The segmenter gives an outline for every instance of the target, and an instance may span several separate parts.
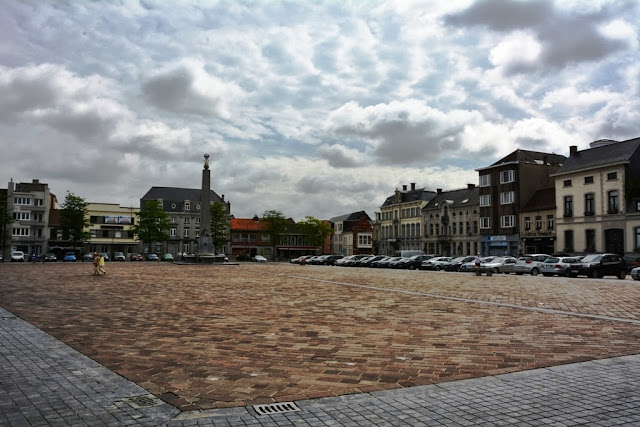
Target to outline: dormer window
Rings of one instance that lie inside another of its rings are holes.
[[[190,202],[185,202],[184,206],[184,210],[189,211],[190,209]]]

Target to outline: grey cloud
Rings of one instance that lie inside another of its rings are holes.
[[[322,158],[328,161],[332,167],[343,168],[355,167],[359,165],[359,161],[355,157],[353,152],[349,152],[345,147],[338,145],[323,145],[317,150],[317,154]]]
[[[587,13],[575,12],[568,14],[554,8],[551,2],[544,0],[525,2],[510,0],[486,0],[479,1],[460,13],[446,16],[444,20],[449,25],[461,27],[483,26],[499,32],[509,32],[519,30],[529,30],[535,34],[543,49],[539,63],[519,62],[515,61],[505,68],[505,74],[509,75],[532,72],[545,71],[549,68],[562,68],[573,63],[596,61],[628,47],[630,43],[620,40],[608,38],[599,32],[598,26],[615,16],[619,16],[608,7],[604,7],[597,12]],[[632,7],[622,3],[621,9]]]
[[[539,33],[539,38],[544,43],[543,62],[554,67],[562,67],[573,62],[595,61],[627,47],[627,42],[620,40],[608,39],[601,34],[596,27],[598,20],[584,17],[558,19],[553,25],[545,25]]]
[[[549,1],[544,0],[540,1],[486,0],[480,0],[464,11],[457,14],[449,15],[445,17],[445,23],[455,26],[485,26],[498,31],[507,31],[536,26],[551,18],[553,14],[553,9]]]
[[[434,162],[446,156],[456,156],[456,151],[461,145],[461,135],[464,131],[466,124],[475,119],[476,114],[466,111],[456,111],[445,113],[429,108],[421,102],[415,100],[404,103],[397,102],[362,108],[352,102],[345,105],[330,115],[330,128],[339,136],[355,137],[368,141],[373,145],[373,153],[381,164],[414,164],[422,162]]]
[[[226,115],[224,99],[232,92],[240,90],[234,85],[227,87],[205,71],[201,62],[187,59],[167,70],[161,72],[145,81],[142,85],[142,91],[148,102],[157,107],[171,112],[193,114],[208,117]]]
[[[416,124],[398,121],[379,123],[371,129],[370,135],[376,135],[382,139],[382,143],[375,148],[374,153],[382,163],[391,164],[414,164],[420,162],[434,162],[448,154],[454,154],[461,145],[459,134],[465,129],[463,125],[446,126],[443,130],[438,122],[432,121]]]

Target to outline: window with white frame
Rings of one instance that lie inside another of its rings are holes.
[[[15,227],[13,228],[12,229],[12,236],[30,236],[30,228]]]
[[[490,206],[491,204],[491,195],[480,195],[480,205],[481,207]]]
[[[483,229],[487,229],[491,228],[491,218],[489,217],[481,217],[480,220],[480,228]]]
[[[513,204],[515,200],[515,193],[514,191],[510,191],[508,192],[504,192],[500,193],[501,203],[502,204]]]
[[[480,187],[486,187],[491,185],[491,176],[487,174],[488,175],[480,175]]]
[[[16,220],[20,220],[27,221],[31,219],[31,215],[30,212],[14,212],[13,215],[13,219]]]
[[[13,202],[14,205],[31,205],[32,203],[31,198],[23,197],[14,197]]]
[[[34,199],[34,206],[43,206],[44,204],[44,200],[42,199]]]
[[[515,216],[513,215],[507,215],[505,216],[501,216],[501,227],[504,228],[509,228],[514,227],[515,221]]]
[[[184,231],[184,237],[189,237],[190,233],[189,234],[190,230],[187,228],[185,228]]]
[[[175,237],[177,234],[177,229],[175,228],[170,228],[170,237]]]
[[[190,202],[185,202],[184,205],[184,210],[189,211],[190,209]]]
[[[504,171],[500,171],[500,180],[501,184],[514,182],[515,180],[515,170],[508,170]]]
[[[190,224],[190,219],[189,217],[185,217],[184,220],[184,224]]]

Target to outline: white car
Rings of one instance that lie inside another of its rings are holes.
[[[267,259],[264,257],[260,255],[257,255],[253,257],[250,259],[254,262],[267,262]]]
[[[636,267],[632,269],[630,273],[633,280],[640,280],[640,267]]]
[[[504,273],[506,274],[514,272],[514,266],[517,262],[516,258],[512,257],[498,257],[488,261],[481,262],[481,268],[490,269],[495,273]]]
[[[20,251],[13,251],[11,254],[11,262],[24,262],[25,260],[24,252]]]
[[[418,268],[421,270],[432,270],[439,271],[444,268],[444,266],[448,264],[452,261],[452,257],[434,257],[422,262],[421,266]]]
[[[576,257],[550,257],[545,260],[542,264],[541,269],[541,273],[545,276],[551,276],[556,275],[561,276],[570,277],[570,269],[571,263],[576,263],[580,261],[580,259]]]
[[[514,272],[518,275],[526,274],[530,274],[536,277],[541,271],[542,264],[546,259],[552,256],[545,254],[526,254],[520,257],[519,257],[514,267]]]
[[[474,260],[469,262],[463,263],[460,267],[458,271],[463,272],[471,272],[475,271],[476,266],[475,265],[475,258]],[[490,262],[497,257],[491,256],[487,257],[481,258],[481,265],[484,261],[486,263]]]

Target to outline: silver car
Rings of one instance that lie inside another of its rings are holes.
[[[517,262],[516,258],[512,257],[498,257],[488,261],[481,262],[481,268],[490,269],[495,273],[504,273],[506,274],[514,272],[514,266]]]
[[[526,274],[530,274],[536,277],[541,271],[541,267],[543,262],[548,258],[550,258],[550,255],[544,254],[527,254],[519,257],[514,267],[514,272],[518,275]]]
[[[543,262],[541,266],[541,273],[545,276],[551,276],[556,275],[561,276],[570,277],[570,263],[580,262],[580,258],[576,257],[550,257]]]

